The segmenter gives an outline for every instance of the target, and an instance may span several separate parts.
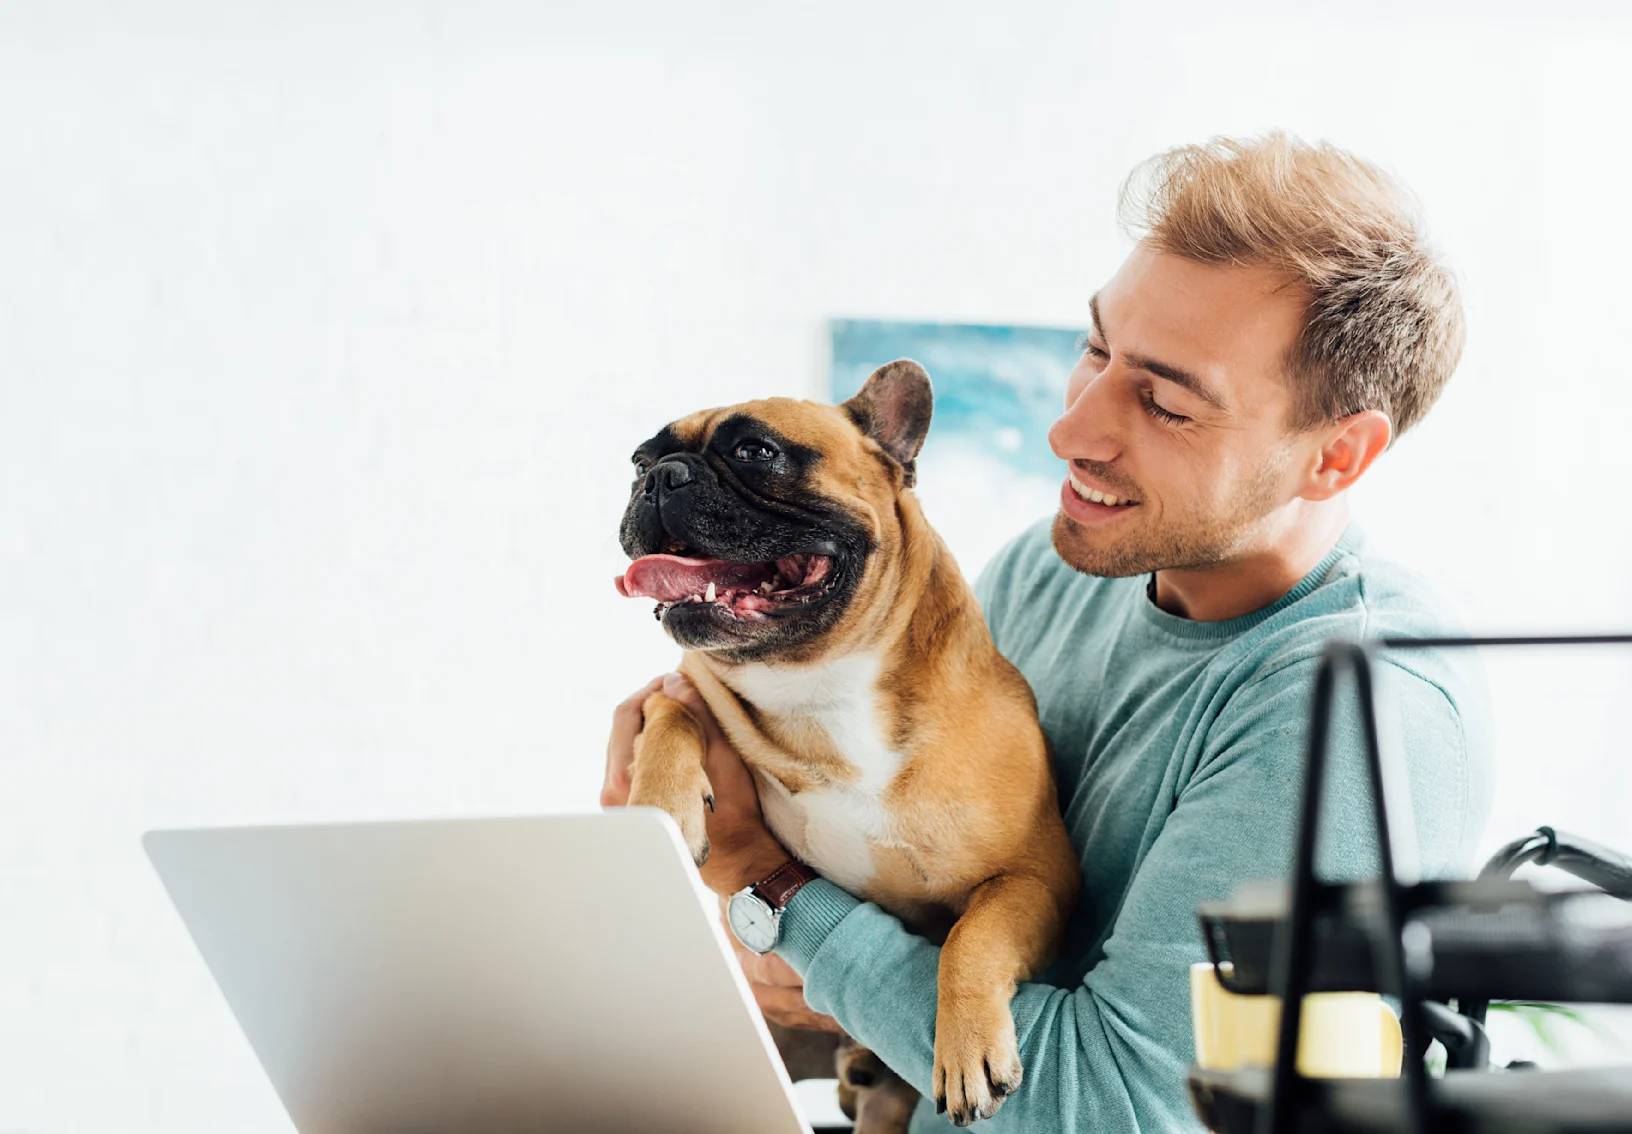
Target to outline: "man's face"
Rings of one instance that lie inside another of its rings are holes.
[[[1123,577],[1163,569],[1208,568],[1249,555],[1274,532],[1276,513],[1299,493],[1309,440],[1289,428],[1291,397],[1282,365],[1300,329],[1305,299],[1269,269],[1204,265],[1140,245],[1096,297],[1087,348],[1068,379],[1065,412],[1049,430],[1050,446],[1071,465],[1052,535],[1063,560],[1086,574]],[[1116,505],[1082,499],[1094,491],[1116,499]]]

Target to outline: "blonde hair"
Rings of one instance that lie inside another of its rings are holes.
[[[1293,390],[1292,427],[1309,428],[1369,408],[1387,413],[1397,437],[1427,414],[1457,365],[1466,333],[1456,280],[1423,237],[1417,202],[1383,170],[1328,144],[1308,144],[1277,130],[1259,139],[1216,138],[1203,145],[1185,145],[1157,155],[1138,165],[1122,187],[1118,216],[1127,233],[1159,250],[1204,263],[1264,266],[1284,272],[1309,298],[1302,329],[1285,362]]]

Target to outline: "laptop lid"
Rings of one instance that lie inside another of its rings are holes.
[[[791,1085],[715,917],[700,897],[676,828],[656,810],[631,809],[599,815],[153,831],[143,844],[192,937],[300,1134],[508,1134],[655,1131],[704,1134],[797,1134],[808,1130],[793,1105]]]

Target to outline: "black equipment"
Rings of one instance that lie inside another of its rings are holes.
[[[1566,1071],[1492,1070],[1483,1026],[1490,998],[1632,1004],[1632,858],[1547,826],[1501,849],[1473,882],[1402,882],[1397,830],[1390,825],[1388,802],[1404,795],[1403,773],[1379,741],[1371,658],[1380,650],[1490,646],[1632,644],[1632,634],[1580,637],[1401,639],[1329,644],[1316,678],[1294,872],[1290,885],[1253,884],[1197,909],[1203,935],[1222,984],[1233,993],[1279,995],[1282,1005],[1298,1005],[1309,991],[1376,991],[1398,998],[1405,1049],[1400,1079],[1305,1079],[1295,1067],[1302,1012],[1281,1011],[1274,1068],[1223,1072],[1191,1068],[1188,1084],[1197,1112],[1210,1129],[1228,1134],[1289,1134],[1293,1131],[1532,1134],[1632,1134],[1632,1067]],[[1381,863],[1377,881],[1331,885],[1315,878],[1315,854],[1334,693],[1344,672],[1356,685]],[[1510,876],[1527,862],[1559,867],[1593,885],[1592,889],[1546,893]],[[1439,1039],[1448,1054],[1444,1077],[1430,1078],[1422,1060],[1431,1039]]]

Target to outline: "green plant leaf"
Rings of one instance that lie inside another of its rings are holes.
[[[1615,1050],[1625,1050],[1621,1040],[1603,1024],[1571,1006],[1534,1001],[1492,1001],[1489,1006],[1490,1010],[1508,1013],[1519,1017],[1528,1025],[1546,1050],[1555,1055],[1562,1056],[1566,1054],[1565,1045],[1558,1029],[1561,1021],[1586,1029]]]

